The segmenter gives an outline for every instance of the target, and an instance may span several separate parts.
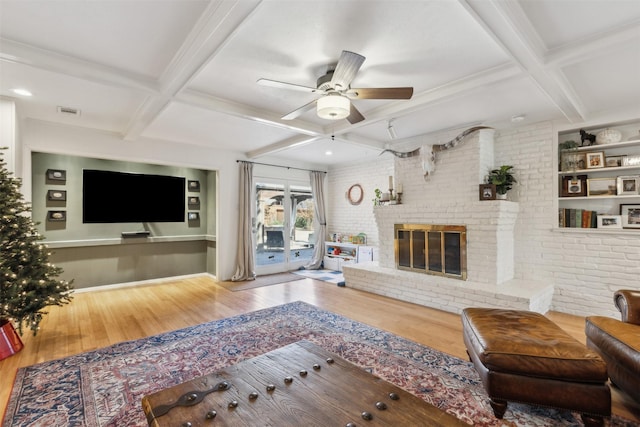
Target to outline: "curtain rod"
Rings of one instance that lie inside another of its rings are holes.
[[[267,166],[284,168],[288,169],[292,169],[305,171],[316,172],[322,172],[326,174],[328,172],[324,171],[320,171],[301,168],[285,166],[269,164],[265,163],[246,161],[240,160],[236,160],[236,162],[241,162],[250,163],[254,164]]]

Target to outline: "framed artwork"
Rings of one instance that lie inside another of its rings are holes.
[[[187,215],[188,221],[195,221],[199,220],[199,213],[197,212],[188,212],[188,217]]]
[[[623,166],[623,162],[625,157],[627,156],[606,156],[605,161],[606,168],[607,167],[618,167]]]
[[[496,185],[494,184],[480,184],[479,187],[479,200],[495,200],[496,198]]]
[[[48,190],[47,193],[47,199],[50,201],[66,201],[67,199],[67,192],[64,190]]]
[[[47,216],[47,220],[52,222],[61,221],[66,221],[66,211],[48,211]]]
[[[629,228],[640,229],[640,204],[621,204],[620,207],[620,214],[622,218],[622,228]]]
[[[597,168],[601,168],[605,166],[605,161],[604,152],[587,152],[586,155],[586,168],[588,169]]]
[[[66,170],[52,169],[48,169],[46,173],[46,176],[48,180],[59,181],[66,181]]]
[[[562,176],[562,182],[561,197],[583,197],[587,195],[587,175],[577,175],[576,177],[572,176]]]
[[[617,187],[616,178],[594,178],[592,179],[587,179],[587,196],[591,197],[594,196],[607,196],[616,195]]]
[[[618,176],[617,179],[617,195],[638,195],[640,186],[640,176]]]
[[[622,229],[622,215],[597,215],[597,228],[610,229]]]
[[[200,190],[200,185],[199,181],[195,180],[188,180],[188,191],[197,192],[201,191]]]
[[[189,196],[188,199],[188,205],[192,207],[199,207],[200,203],[200,198],[196,196]]]

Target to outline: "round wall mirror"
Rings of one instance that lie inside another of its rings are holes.
[[[359,184],[354,184],[348,189],[347,194],[347,198],[352,205],[358,205],[362,202],[364,194],[363,187]]]

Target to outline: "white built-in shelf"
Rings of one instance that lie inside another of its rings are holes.
[[[600,196],[581,196],[559,197],[559,200],[563,201],[574,200],[587,200],[592,201],[600,199],[626,199],[624,198],[636,199],[640,198],[640,195],[604,195]]]
[[[627,166],[607,167],[598,168],[582,169],[578,169],[566,171],[561,171],[557,173],[560,175],[580,175],[596,173],[613,173],[632,170],[640,170],[640,165],[635,165],[631,166]]]
[[[632,147],[640,145],[640,139],[633,139],[635,140],[623,141],[616,143],[603,144],[587,146],[579,147],[571,149],[563,150],[561,152],[572,152],[574,151],[585,152],[602,151],[608,149],[614,149],[619,148]]]
[[[605,178],[615,179],[621,176],[640,176],[640,164],[634,165],[579,169],[559,171],[557,179],[559,186],[558,208],[563,209],[576,208],[595,211],[600,215],[617,215],[620,210],[620,206],[626,204],[640,204],[640,194],[584,196],[572,196],[562,197],[562,181],[568,176],[587,175],[586,185],[588,190],[589,181]],[[605,152],[605,157],[612,156],[640,156],[640,137],[637,132],[640,127],[640,118],[624,122],[612,123],[589,127],[583,129],[592,134],[597,134],[605,129],[617,129],[627,140],[614,143],[585,146],[562,150],[560,151],[558,161],[565,153],[574,153]],[[553,230],[562,233],[625,235],[640,236],[640,229],[617,228],[600,228],[558,227]],[[557,136],[560,144],[569,140],[580,141],[580,128],[560,131]]]

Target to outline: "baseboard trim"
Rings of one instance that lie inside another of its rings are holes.
[[[186,275],[166,277],[163,278],[151,279],[141,281],[129,282],[106,285],[102,285],[84,288],[74,289],[74,293],[81,293],[98,291],[111,290],[155,284],[160,284],[179,280],[206,276],[216,280],[216,276],[206,272],[204,273],[199,273]]]

